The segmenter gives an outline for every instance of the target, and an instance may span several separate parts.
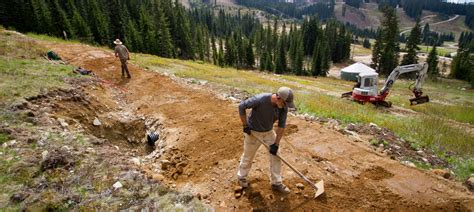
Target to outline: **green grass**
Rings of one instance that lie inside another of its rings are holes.
[[[65,43],[82,43],[78,40],[65,40],[61,38],[50,36],[42,34],[31,33],[27,33],[26,35],[31,38],[39,40],[54,42]]]
[[[64,80],[67,77],[80,77],[72,72],[73,67],[68,65],[54,65],[45,61],[16,59],[1,57],[0,55],[0,102],[9,103],[31,96],[37,95],[43,90],[47,90],[70,87]]]

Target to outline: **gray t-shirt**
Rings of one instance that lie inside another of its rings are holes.
[[[117,53],[118,53],[119,58],[122,60],[127,60],[129,58],[129,54],[127,48],[123,45],[116,45],[114,52]]]
[[[269,131],[273,129],[273,123],[278,119],[278,127],[285,129],[288,110],[287,106],[281,109],[276,106],[272,105],[271,100],[272,93],[262,93],[249,98],[241,102],[239,106],[239,112],[240,116],[246,115],[246,109],[252,109],[247,121],[248,121],[248,125],[252,130],[260,132],[264,132]]]

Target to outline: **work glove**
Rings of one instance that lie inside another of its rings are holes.
[[[249,135],[251,134],[251,130],[249,126],[243,126],[243,132]]]
[[[276,155],[278,151],[278,147],[279,148],[277,144],[276,146],[275,142],[273,145],[272,143],[269,147],[269,152],[274,155]]]

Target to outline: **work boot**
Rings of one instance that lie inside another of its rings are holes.
[[[248,188],[249,184],[247,180],[244,178],[239,178],[238,181],[239,185],[243,188]]]
[[[290,193],[290,190],[286,185],[282,184],[273,184],[271,185],[272,189],[273,190],[279,192],[283,194],[287,194]]]

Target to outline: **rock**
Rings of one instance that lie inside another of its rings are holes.
[[[446,179],[449,179],[451,176],[450,172],[445,170],[439,169],[432,169],[431,172]]]
[[[54,169],[61,167],[69,168],[69,167],[74,165],[74,159],[72,155],[68,152],[62,149],[56,149],[46,154],[45,159],[42,161],[41,166],[41,170]]]
[[[172,178],[175,180],[177,180],[179,175],[178,173],[173,173]]]
[[[301,192],[300,190],[296,190],[294,193],[298,195],[302,193]]]
[[[272,194],[268,194],[266,197],[266,199],[270,200],[274,200],[274,196]]]
[[[310,198],[309,197],[309,196],[305,194],[304,197],[306,199]]]
[[[163,160],[159,161],[161,162],[161,169],[163,170],[167,170],[170,164],[170,161],[168,160]]]
[[[374,128],[378,128],[378,125],[374,123],[369,123],[369,127]]]
[[[96,126],[100,126],[102,124],[98,118],[96,117],[93,122],[93,125]]]
[[[152,179],[153,179],[157,181],[163,181],[164,180],[164,176],[160,174],[154,174],[152,175]]]
[[[8,142],[7,141],[7,146],[11,147],[16,145],[14,144],[17,144],[17,141],[16,140],[12,140]]]
[[[133,157],[135,158],[131,158],[130,161],[134,164],[138,166],[140,166],[141,163],[139,158]]]
[[[119,181],[117,181],[117,182],[113,184],[113,188],[115,189],[119,189],[123,187],[122,183]]]
[[[335,120],[334,119],[330,119],[327,123],[327,127],[330,128],[337,129],[335,130],[339,129],[339,125],[338,127],[339,123]]]
[[[95,149],[94,149],[90,147],[89,146],[86,150],[86,153],[95,153]]]
[[[413,162],[409,161],[402,161],[401,163],[407,166],[416,168],[416,166]]]
[[[426,163],[430,162],[427,160],[429,159],[427,159],[423,157],[421,159]]]
[[[225,208],[226,208],[226,204],[225,201],[222,201],[219,206]]]
[[[467,179],[465,183],[469,190],[474,192],[474,176],[471,176],[471,177]]]
[[[241,197],[241,193],[235,193],[234,195],[236,199],[239,199]]]
[[[298,189],[303,190],[304,189],[304,185],[301,183],[297,183],[296,186]]]
[[[69,126],[67,122],[62,118],[58,118],[57,120],[63,128],[67,128]]]
[[[25,192],[19,191],[21,192],[14,193],[10,198],[11,201],[15,203],[19,203],[24,201],[29,195],[30,194]]]
[[[71,150],[71,148],[70,147],[65,145],[66,146],[62,146],[61,149],[62,150],[67,152]]]
[[[418,150],[417,153],[420,154],[420,155],[424,153],[422,150]]]
[[[48,150],[44,150],[42,153],[42,159],[43,161],[46,160],[48,154]]]
[[[336,172],[333,168],[329,167],[325,169],[327,170],[325,171],[327,171],[333,174]]]
[[[349,131],[356,131],[356,125],[352,123],[351,123],[347,125],[346,130]]]
[[[242,191],[243,189],[243,187],[239,186],[235,186],[234,188],[234,192],[238,193]]]

